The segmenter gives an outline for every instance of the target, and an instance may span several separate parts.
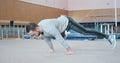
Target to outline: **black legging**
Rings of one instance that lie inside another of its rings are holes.
[[[69,31],[71,29],[79,33],[86,35],[94,35],[98,37],[107,38],[108,38],[108,35],[105,34],[91,29],[87,29],[73,20],[71,17],[67,16],[66,17],[68,18],[69,22],[66,30]]]

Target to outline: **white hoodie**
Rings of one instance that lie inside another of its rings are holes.
[[[47,19],[43,20],[38,23],[38,27],[39,25],[41,29],[42,28],[44,34],[43,35],[44,40],[47,42],[51,43],[51,37],[55,37],[57,41],[58,40],[66,49],[68,47],[67,43],[64,42],[64,39],[61,35],[62,31],[63,33],[67,27],[69,20],[68,22],[68,18],[63,15],[59,16],[61,17],[51,19]],[[51,46],[50,44],[49,46]]]

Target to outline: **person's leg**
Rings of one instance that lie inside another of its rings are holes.
[[[69,20],[69,24],[68,25],[69,29],[71,29],[79,33],[86,35],[94,35],[98,37],[107,38],[108,38],[108,35],[105,34],[91,29],[87,29],[73,20],[72,18],[67,16],[67,17]]]
[[[106,38],[112,46],[112,48],[115,48],[116,44],[116,36],[114,35],[107,35],[103,33],[97,31],[84,28],[83,26],[77,23],[71,18],[67,16],[68,20],[69,18],[69,23],[67,28],[69,28],[66,30],[72,29],[76,31],[77,32],[87,35],[96,35],[98,37]]]

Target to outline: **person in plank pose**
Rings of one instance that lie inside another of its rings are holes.
[[[42,36],[44,40],[49,46],[51,52],[54,53],[54,49],[53,45],[51,41],[52,38],[55,37],[55,39],[59,41],[64,48],[66,49],[68,55],[69,53],[69,55],[73,54],[73,52],[70,46],[65,42],[64,37],[66,36],[65,31],[69,31],[71,29],[82,34],[87,35],[94,35],[98,37],[106,38],[108,41],[112,46],[112,48],[115,48],[116,44],[116,36],[114,35],[109,35],[96,31],[91,29],[87,29],[80,24],[79,24],[74,20],[70,17],[68,16],[62,15],[57,18],[47,19],[41,20],[38,24],[31,22],[26,25],[26,32],[32,36],[37,36],[42,35]]]

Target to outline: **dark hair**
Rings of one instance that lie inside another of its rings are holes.
[[[39,26],[35,23],[33,22],[31,22],[27,24],[26,27],[26,31],[27,33],[31,31],[29,30],[35,31],[35,28]]]

